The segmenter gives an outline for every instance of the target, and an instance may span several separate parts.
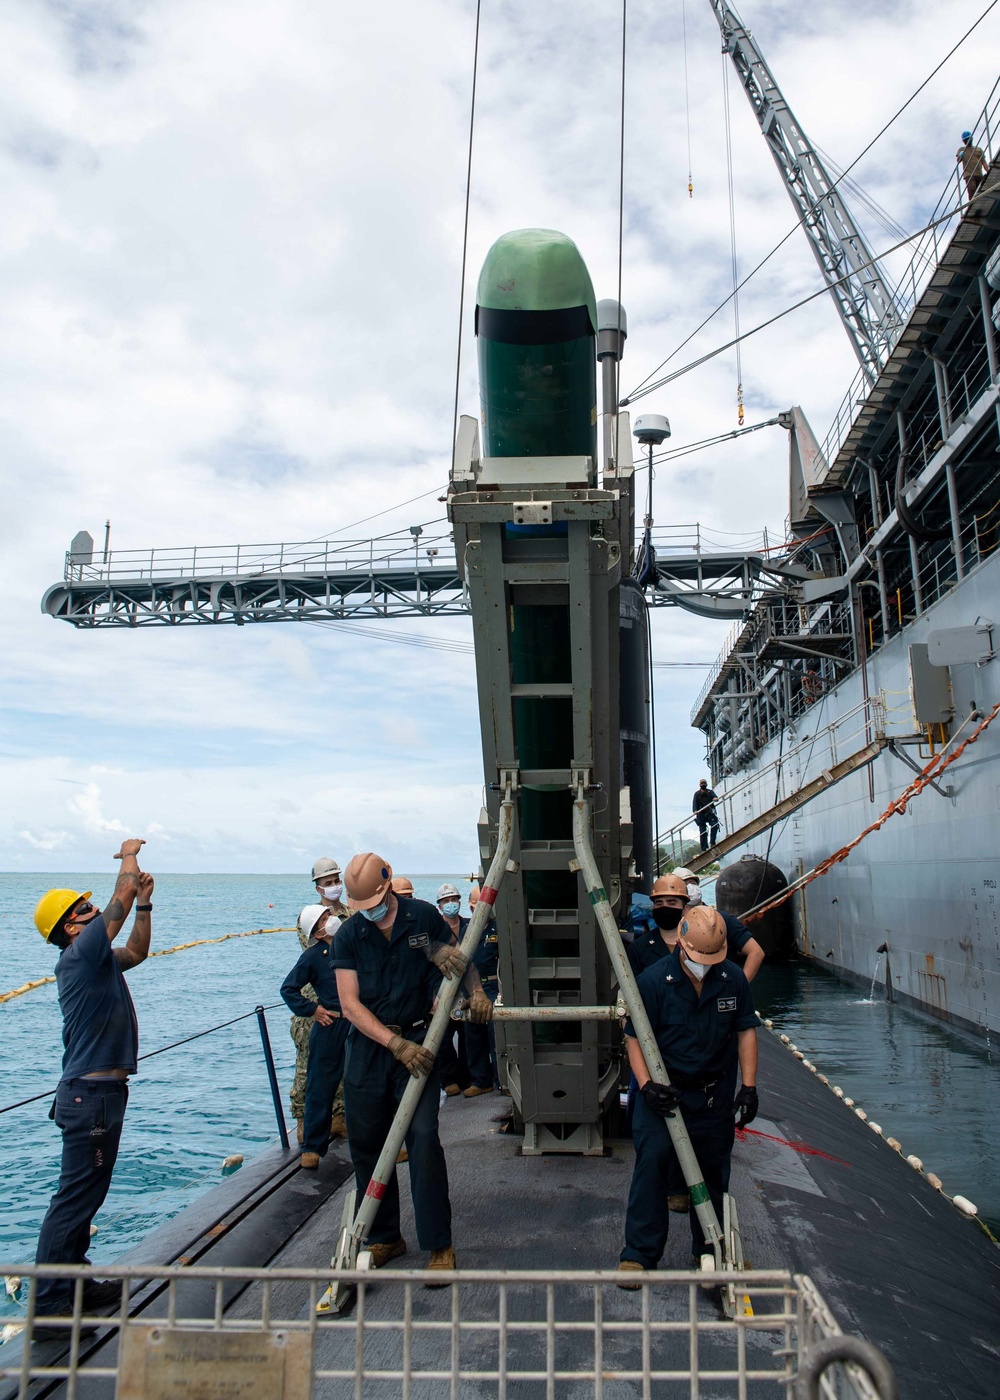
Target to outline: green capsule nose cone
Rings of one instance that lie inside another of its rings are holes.
[[[588,270],[575,243],[563,233],[546,229],[521,229],[504,234],[491,246],[480,275],[477,296],[478,306],[501,311],[551,311],[585,306],[589,312],[591,334],[597,334],[596,298]]]

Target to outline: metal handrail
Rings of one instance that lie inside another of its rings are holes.
[[[353,572],[368,575],[394,567],[429,573],[455,566],[454,546],[449,528],[444,527],[432,534],[426,532],[416,539],[407,529],[376,539],[177,547],[109,551],[106,557],[90,562],[72,551],[66,553],[64,576],[66,582],[120,583],[129,580],[177,580],[212,577],[252,577],[299,572],[305,574]]]
[[[938,264],[955,228],[961,219],[967,199],[962,186],[961,167],[957,166],[945,185],[942,193],[926,221],[933,224],[952,203],[957,206],[951,218],[926,230],[915,244],[912,256],[891,290],[904,317],[887,342],[886,359],[898,341],[926,285]],[[869,388],[868,372],[862,368],[856,373],[822,444],[821,452],[826,464],[831,465],[853,425],[858,410],[867,399]],[[983,149],[987,165],[993,162],[993,134],[1000,111],[999,79],[986,101],[973,129],[973,141]]]

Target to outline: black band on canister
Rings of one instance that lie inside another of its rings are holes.
[[[500,310],[476,305],[475,334],[500,343],[528,345],[553,344],[595,335],[587,305],[549,310]]]

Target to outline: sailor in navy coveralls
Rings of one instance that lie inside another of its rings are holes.
[[[405,1139],[408,1152],[411,1191],[419,1246],[432,1253],[428,1268],[454,1269],[447,1169],[438,1131],[440,1076],[432,1054],[422,1046],[443,974],[462,977],[468,964],[458,948],[451,947],[451,929],[437,909],[424,901],[397,896],[391,889],[392,868],[374,852],[355,856],[344,871],[349,906],[358,911],[339,928],[334,939],[333,957],[342,1012],[353,1025],[348,1037],[344,1088],[348,1138],[359,1192],[365,1193],[410,1075],[427,1080]],[[401,1235],[398,1178],[392,1173],[367,1242],[377,1267],[407,1251]],[[470,1013],[487,1017],[493,1008],[481,990],[470,997]]]
[[[301,1166],[314,1170],[328,1150],[334,1097],[343,1077],[346,1045],[350,1024],[343,1016],[337,991],[336,973],[332,964],[331,945],[339,921],[332,907],[308,906],[299,917],[303,930],[313,938],[281,986],[280,995],[294,1015],[311,1019],[304,1110]],[[317,1000],[312,1002],[303,995],[302,988],[311,984]]]
[[[629,1198],[620,1271],[656,1270],[667,1242],[669,1220],[667,1196],[679,1167],[664,1116],[680,1110],[717,1216],[722,1220],[722,1198],[728,1186],[735,1125],[742,1128],[756,1116],[756,1016],[747,979],[736,964],[726,959],[726,929],[716,911],[704,905],[687,911],[678,928],[678,947],[638,976],[637,985],[670,1080],[669,1087],[652,1082],[630,1019],[625,1027],[630,1064],[640,1087],[632,1126],[636,1158]],[[692,1253],[700,1257],[705,1240],[695,1211],[691,1211]],[[737,1065],[742,1077],[742,1088],[736,1093]]]

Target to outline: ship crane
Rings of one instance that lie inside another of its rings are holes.
[[[709,0],[722,34],[723,52],[728,53],[802,225],[869,384],[874,384],[903,327],[904,319],[898,303],[866,241],[818,153],[791,110],[751,33],[726,0]]]

